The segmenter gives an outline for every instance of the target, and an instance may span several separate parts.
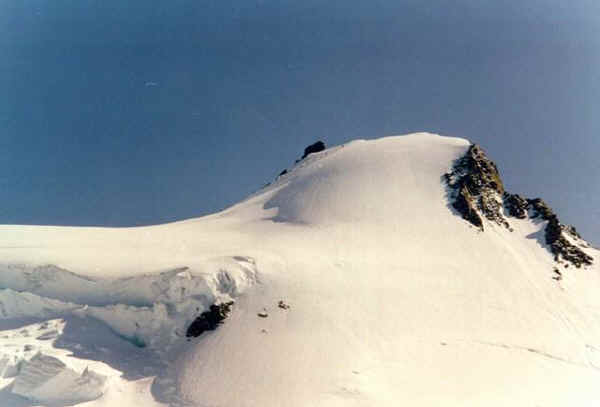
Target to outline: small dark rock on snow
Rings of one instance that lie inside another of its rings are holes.
[[[193,321],[188,328],[186,333],[186,337],[197,337],[206,331],[215,330],[227,317],[231,310],[231,308],[234,303],[233,301],[225,303],[211,305],[208,311],[204,312]]]
[[[322,151],[326,149],[325,145],[322,141],[318,141],[310,145],[305,148],[303,156],[302,155],[301,160],[305,158],[310,154]]]
[[[553,271],[554,271],[554,276],[552,278],[557,281],[563,280],[562,279],[562,273],[555,267]]]

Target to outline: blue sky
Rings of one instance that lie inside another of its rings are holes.
[[[358,138],[373,138],[416,131],[427,131],[467,138],[481,144],[498,164],[508,190],[532,197],[541,196],[555,208],[564,222],[574,223],[586,238],[600,244],[600,1],[400,1],[178,0],[166,2],[101,0],[0,1],[0,200],[0,223],[129,226],[164,222],[207,214],[234,203],[272,179],[299,156],[306,145],[320,138],[330,146]]]

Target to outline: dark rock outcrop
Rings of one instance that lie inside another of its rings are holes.
[[[479,214],[473,201],[474,200],[469,190],[466,186],[460,187],[460,189],[452,205],[458,212],[462,214],[463,218],[471,223],[477,227],[483,230],[483,223],[482,219]]]
[[[301,158],[296,160],[295,162],[296,164],[303,160],[304,159],[310,154],[322,151],[326,149],[326,147],[325,143],[321,141],[318,141],[308,146],[304,149],[304,152]],[[289,172],[288,169],[283,169],[279,174],[277,178],[281,177]]]
[[[517,194],[510,194],[505,192],[504,197],[504,201],[505,207],[508,212],[509,216],[515,217],[519,219],[526,219],[527,215],[529,204],[528,200],[521,196]]]
[[[552,278],[557,281],[561,281],[562,279],[562,274],[559,270],[559,269],[555,267],[553,270],[554,274],[554,276]]]
[[[318,141],[310,145],[305,148],[303,156],[302,155],[301,160],[305,158],[310,154],[322,151],[326,149],[325,145],[322,141]]]
[[[589,265],[593,263],[593,258],[587,254],[580,248],[569,241],[564,235],[566,233],[576,240],[580,240],[581,238],[573,226],[566,225],[562,225],[557,216],[547,204],[540,198],[529,200],[532,210],[532,218],[540,218],[548,222],[545,229],[545,240],[551,251],[554,255],[555,261],[560,262],[563,260],[574,265],[578,268],[584,265]]]
[[[231,310],[231,306],[235,303],[231,302],[211,305],[208,311],[203,312],[191,323],[186,332],[186,337],[197,337],[206,331],[215,330],[227,317]]]
[[[470,146],[465,155],[457,160],[454,164],[451,172],[445,174],[444,178],[449,188],[449,197],[452,207],[458,211],[464,219],[484,231],[483,217],[497,224],[502,225],[511,230],[507,217],[522,219],[529,217],[533,219],[540,218],[547,222],[544,233],[545,241],[555,260],[560,263],[564,261],[577,267],[592,264],[593,258],[587,254],[579,247],[571,242],[565,235],[569,236],[576,241],[581,241],[581,247],[588,247],[574,227],[561,224],[557,216],[547,204],[541,198],[527,199],[519,195],[506,192],[496,166],[486,155],[480,147],[474,144]]]
[[[540,217],[544,220],[549,220],[554,217],[556,217],[555,213],[552,210],[541,198],[536,198],[534,199],[527,199],[528,207],[531,207],[533,210],[532,218],[536,218]]]
[[[499,225],[510,226],[502,214],[503,205],[502,198],[504,191],[504,187],[495,163],[488,159],[484,152],[477,144],[470,146],[466,154],[455,162],[453,169],[450,173],[445,174],[446,181],[452,192],[452,205],[462,216],[466,220],[483,230],[484,226],[480,214]]]

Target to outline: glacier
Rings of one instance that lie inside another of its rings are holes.
[[[230,208],[209,216],[160,225],[131,228],[66,227],[0,225],[0,405],[5,406],[226,406],[484,406],[596,406],[600,396],[600,287],[599,251],[564,225],[564,240],[593,260],[576,267],[554,255],[543,237],[549,220],[528,209],[515,218],[494,191],[487,202],[498,202],[493,219],[476,205],[483,227],[478,227],[462,217],[451,203],[452,192],[444,178],[473,145],[468,140],[423,133],[356,141],[310,154],[267,186]],[[185,334],[192,321],[215,304],[233,302],[229,316],[217,329],[190,338]]]

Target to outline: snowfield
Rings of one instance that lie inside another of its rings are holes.
[[[89,407],[109,406],[290,407],[325,406],[599,406],[600,400],[600,252],[581,241],[571,240],[596,260],[592,266],[566,268],[555,262],[544,241],[545,220],[509,218],[511,230],[486,220],[484,233],[460,217],[449,203],[443,176],[471,145],[467,140],[422,133],[367,141],[360,140],[309,155],[283,176],[237,205],[210,216],[163,225],[120,229],[0,225],[0,407],[79,405]],[[188,326],[212,305],[234,300],[231,312],[222,325],[197,337],[185,336]]]

